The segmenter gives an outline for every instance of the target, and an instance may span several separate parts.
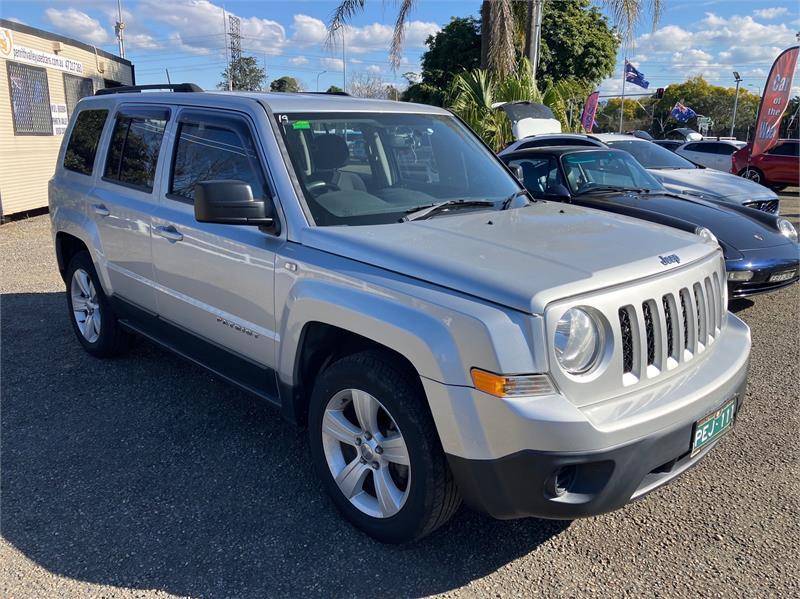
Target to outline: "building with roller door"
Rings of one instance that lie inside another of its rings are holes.
[[[89,44],[12,21],[0,19],[0,219],[46,207],[48,181],[53,174],[59,149],[69,117],[79,99],[103,88],[135,84],[134,68],[131,62]]]

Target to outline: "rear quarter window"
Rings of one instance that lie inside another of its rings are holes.
[[[91,176],[99,142],[108,114],[108,110],[83,110],[78,115],[69,139],[64,158],[63,165],[65,169]]]
[[[105,179],[149,192],[153,189],[158,158],[169,113],[167,110],[156,110],[151,113],[139,112],[117,114],[116,120],[108,152],[104,174]]]

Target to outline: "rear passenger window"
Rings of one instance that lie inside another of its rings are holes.
[[[266,183],[256,155],[252,138],[246,125],[233,119],[212,119],[211,122],[181,122],[178,131],[170,189],[170,193],[183,199],[193,201],[195,184],[201,181],[230,179],[243,181],[250,185],[254,198],[266,198]]]
[[[117,118],[109,148],[104,178],[150,192],[153,188],[158,157],[168,116],[168,110],[159,110],[154,112],[120,113]]]
[[[63,168],[86,175],[91,175],[99,141],[109,110],[83,110],[78,116],[70,136],[64,158]]]

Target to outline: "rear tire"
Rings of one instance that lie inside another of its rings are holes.
[[[747,168],[743,169],[739,172],[739,176],[750,180],[754,182],[762,185],[766,185],[764,174],[759,169],[752,167]]]
[[[101,285],[90,255],[86,250],[75,254],[69,263],[66,274],[68,316],[78,339],[85,350],[93,356],[104,358],[120,355],[130,347],[133,336],[121,328]]]
[[[369,350],[342,357],[325,368],[316,381],[309,405],[309,436],[313,465],[327,492],[344,517],[358,528],[380,541],[390,543],[406,543],[421,539],[445,523],[458,509],[461,499],[443,452],[423,390],[416,375],[397,365],[397,360],[379,351]]]

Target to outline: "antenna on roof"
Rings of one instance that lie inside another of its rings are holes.
[[[123,22],[122,15],[121,0],[117,0],[118,8],[118,19],[115,25],[115,33],[117,37],[119,46],[119,54],[121,58],[125,58],[124,35],[125,23]]]

